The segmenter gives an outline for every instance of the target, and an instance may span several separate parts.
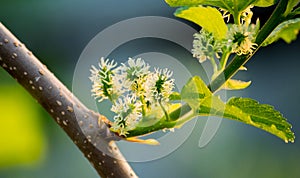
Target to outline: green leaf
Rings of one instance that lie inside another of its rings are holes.
[[[296,5],[297,7],[297,5],[300,1],[300,0],[289,0],[288,3],[287,8],[284,14],[284,16],[287,16],[291,11],[292,13],[292,9],[293,10]]]
[[[229,11],[239,11],[239,12],[245,9],[250,5],[253,4],[257,4],[263,6],[263,5],[268,6],[266,5],[271,4],[271,1],[276,1],[274,0],[238,0],[240,1],[232,0],[165,0],[166,3],[172,7],[187,6],[191,6],[206,5],[219,7]]]
[[[263,5],[267,6],[266,3],[270,4],[269,0],[165,0],[169,5],[173,7],[186,6],[191,6],[206,5],[218,7],[228,11],[232,14],[238,14],[243,11],[249,6],[253,4],[258,3],[258,5]],[[257,2],[257,1],[261,1],[262,2]]]
[[[254,4],[254,6],[262,7],[266,7],[271,6],[277,3],[279,1],[277,0],[257,0]]]
[[[280,38],[284,40],[285,42],[289,43],[294,40],[296,39],[300,29],[300,18],[296,18],[296,19],[289,20],[282,23],[278,25],[262,44],[264,46],[266,46],[280,39]]]
[[[203,3],[205,5],[209,5],[219,7],[228,11],[232,14],[238,14],[243,11],[249,6],[255,2],[257,0],[218,0],[220,1],[212,0],[208,0]]]
[[[246,98],[231,98],[226,105],[222,100],[215,96],[211,96],[202,100],[199,111],[199,115],[212,115],[234,120],[242,122],[256,127],[266,131],[282,139],[286,142],[293,142],[295,137],[293,132],[291,130],[291,126],[283,116],[271,106],[264,104],[260,104],[256,101],[252,99]]]
[[[244,81],[232,79],[229,79],[225,84],[223,88],[229,90],[239,90],[247,88],[251,83],[251,81],[246,82]]]
[[[256,101],[252,99],[248,98],[233,98],[228,101],[227,105],[238,108],[244,113],[249,115],[250,116],[250,120],[249,124],[262,129],[277,136],[282,139],[286,142],[294,142],[294,138],[295,138],[294,134],[291,130],[291,125],[288,123],[286,118],[284,118],[280,112],[274,109],[274,107],[266,104],[260,104]]]
[[[201,103],[201,100],[212,95],[211,91],[208,89],[206,85],[203,81],[199,76],[195,76],[191,78],[183,88],[181,92],[181,96],[182,100],[186,102],[192,108],[196,110],[198,109]]]
[[[300,13],[300,7],[299,7],[297,8],[292,12],[296,15],[299,15]]]
[[[197,7],[188,7],[180,8],[175,12],[175,16],[191,21],[197,24],[203,28],[207,31],[212,33],[216,39],[222,39],[226,37],[227,30],[228,30],[221,13],[216,9],[211,7],[207,7],[199,6]]]
[[[201,103],[199,107],[199,111],[198,111],[200,116],[207,115],[212,115],[222,117],[224,116],[224,112],[226,107],[225,103],[218,97],[213,95],[208,97],[207,97],[201,101]]]

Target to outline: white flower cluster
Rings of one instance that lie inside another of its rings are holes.
[[[142,117],[141,108],[142,108],[142,104],[139,100],[138,101],[134,95],[132,96],[127,95],[127,96],[119,98],[112,107],[110,110],[117,114],[114,118],[114,121],[111,128],[114,131],[119,133],[119,135],[124,135],[125,137],[127,133],[128,135],[128,130],[133,130],[138,122]]]
[[[252,54],[255,49],[256,49],[257,45],[254,41],[256,36],[259,25],[251,24],[251,19],[253,14],[249,6],[241,15],[241,24],[228,24],[228,31],[225,39],[219,40],[214,38],[212,34],[208,32],[203,29],[201,29],[199,33],[194,34],[193,48],[192,51],[193,57],[196,57],[199,61],[201,63],[208,59],[212,60],[219,57],[219,55],[225,52],[235,53],[238,55],[248,54]],[[225,11],[223,14],[223,18],[228,18],[231,16]]]
[[[163,69],[160,69],[156,68],[155,71],[148,75],[147,80],[147,84],[144,86],[146,91],[145,94],[145,98],[148,103],[153,104],[154,104],[154,106],[159,103],[166,105],[169,101],[169,97],[171,94],[174,87],[174,79],[171,79],[172,74],[171,70],[170,72],[167,68]]]
[[[92,66],[90,80],[93,82],[92,89],[93,96],[96,98],[99,98],[99,102],[103,101],[104,99],[108,99],[112,100],[117,96],[119,95],[119,91],[115,84],[114,86],[112,77],[113,71],[112,69],[118,64],[113,61],[105,60],[103,59],[105,58],[101,58],[99,64],[99,69],[98,69],[94,66]]]
[[[197,58],[199,61],[201,63],[207,60],[207,59],[211,60],[215,58],[215,57],[219,58],[218,52],[219,53],[221,53],[222,52],[221,47],[222,49],[222,45],[221,41],[217,40],[215,40],[212,34],[203,29],[198,33],[195,33],[194,36],[193,47],[192,51],[193,57]]]
[[[157,68],[152,72],[149,65],[140,58],[136,59],[129,58],[128,64],[122,64],[118,67],[116,67],[117,64],[113,61],[105,60],[101,57],[98,70],[96,67],[92,66],[90,79],[93,83],[92,88],[92,95],[100,102],[108,98],[113,104],[111,110],[116,114],[112,125],[111,130],[125,136],[129,131],[134,129],[140,120],[155,107],[160,107],[163,111],[167,107],[171,93],[174,88],[174,79],[171,80],[172,72],[167,69],[159,69]]]

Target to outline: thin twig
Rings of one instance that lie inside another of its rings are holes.
[[[37,58],[8,30],[0,22],[0,66],[2,67],[14,78],[36,99],[58,124],[68,135],[94,167],[100,176],[105,177],[137,177],[136,175],[124,158],[115,144],[112,140],[118,138],[117,136],[110,132],[106,124],[107,119],[103,116],[90,110],[83,105]]]

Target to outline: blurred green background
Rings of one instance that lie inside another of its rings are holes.
[[[300,63],[299,59],[300,39],[288,45],[281,41],[263,49],[247,64],[248,71],[239,74],[240,78],[254,82],[249,88],[241,92],[229,93],[231,95],[237,95],[256,99],[262,103],[272,104],[288,118],[296,135],[296,143],[288,144],[269,134],[247,125],[227,120],[223,121],[219,130],[213,140],[206,147],[199,149],[198,142],[205,119],[199,120],[192,134],[184,144],[171,154],[158,160],[140,163],[130,163],[140,177],[168,177],[243,178],[279,178],[284,177],[295,178],[300,177],[300,144],[297,138],[300,134]],[[48,0],[0,0],[0,21],[10,29],[51,71],[71,89],[72,83],[72,78],[76,63],[86,44],[99,32],[109,26],[125,19],[141,16],[161,16],[174,18],[172,14],[175,9],[169,7],[161,0],[142,1],[138,0],[89,0],[85,1],[69,0],[52,1]],[[62,177],[66,178],[99,177],[78,149],[39,105],[1,68],[0,73],[0,178],[45,178]],[[267,11],[261,11],[260,15],[267,16]],[[187,63],[198,64],[194,61],[185,61]],[[194,28],[198,28],[191,24]]]

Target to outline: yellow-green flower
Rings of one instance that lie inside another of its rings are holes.
[[[252,54],[256,48],[257,46],[257,44],[253,41],[255,41],[256,29],[254,24],[253,24],[249,26],[243,24],[239,25],[234,24],[229,26],[228,39],[229,45],[230,43],[232,53],[236,53],[237,55],[241,55]]]

